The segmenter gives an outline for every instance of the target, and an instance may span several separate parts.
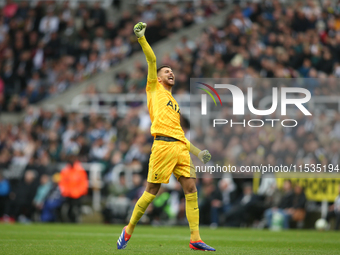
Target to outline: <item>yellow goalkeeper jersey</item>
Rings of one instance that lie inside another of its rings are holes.
[[[146,40],[144,36],[138,39],[138,40],[142,48],[147,60],[148,64],[148,73],[146,89],[147,97],[147,104],[152,124],[151,127],[151,135],[156,136],[163,136],[172,137],[187,143],[183,130],[180,124],[180,110],[179,106],[177,102],[169,91],[165,90],[162,84],[158,82],[157,77],[157,71],[156,58],[150,46]]]

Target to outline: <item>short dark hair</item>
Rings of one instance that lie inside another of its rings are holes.
[[[157,70],[157,75],[159,71],[164,68],[168,68],[173,69],[168,65],[164,65],[160,66]]]

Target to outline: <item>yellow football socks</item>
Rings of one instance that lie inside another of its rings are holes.
[[[201,239],[199,233],[199,212],[198,205],[197,192],[188,194],[185,195],[186,203],[186,215],[188,220],[191,233],[191,241],[197,241]]]
[[[145,212],[146,209],[153,200],[155,197],[155,195],[153,195],[145,191],[144,191],[143,195],[140,197],[136,204],[134,209],[129,223],[126,229],[127,234],[131,235],[133,232],[136,225]]]

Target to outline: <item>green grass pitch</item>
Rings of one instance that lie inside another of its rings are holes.
[[[116,242],[123,226],[111,225],[83,225],[41,224],[21,225],[15,224],[13,225],[0,225],[0,254],[4,255],[11,254],[45,254],[82,254],[154,254],[160,255],[171,254],[200,254],[202,251],[192,251],[189,247],[189,227],[163,227],[137,226],[126,250],[116,250]],[[215,230],[201,227],[201,239],[218,250],[214,254],[293,254],[305,254],[309,255],[316,254],[340,254],[340,233],[331,231],[327,232],[296,230],[273,232],[266,230],[241,229],[219,228]]]

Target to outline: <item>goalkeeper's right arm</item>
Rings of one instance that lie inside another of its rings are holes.
[[[146,58],[148,65],[148,77],[147,77],[150,84],[150,81],[155,81],[156,83],[157,77],[157,70],[156,57],[152,49],[148,43],[144,35],[146,28],[147,24],[146,23],[138,22],[134,27],[134,32],[138,38],[138,42],[139,42],[146,57]]]

